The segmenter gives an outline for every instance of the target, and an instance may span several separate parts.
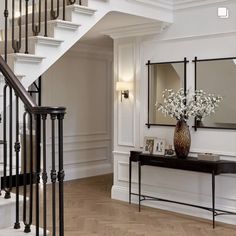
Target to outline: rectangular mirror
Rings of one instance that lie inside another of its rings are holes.
[[[163,99],[162,94],[165,89],[172,89],[177,92],[181,88],[186,89],[186,67],[187,61],[185,57],[184,61],[163,62],[151,63],[149,60],[147,64],[148,68],[148,121],[146,125],[149,127],[153,125],[168,126],[176,126],[176,120],[168,116],[166,116],[156,109],[155,104],[158,103],[163,103]]]
[[[195,126],[199,128],[207,128],[230,129],[236,129],[236,108],[235,104],[236,98],[236,94],[235,90],[236,86],[236,58],[227,58],[207,59],[199,60],[195,57],[195,90],[203,90],[207,93],[223,96],[223,99],[220,103],[218,108],[216,108],[215,114],[205,118],[202,122],[195,122]]]

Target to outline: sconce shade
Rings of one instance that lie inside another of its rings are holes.
[[[132,83],[130,82],[129,82],[120,81],[116,82],[116,91],[122,91],[131,90],[132,88]]]

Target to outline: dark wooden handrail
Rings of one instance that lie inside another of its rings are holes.
[[[21,83],[8,65],[5,61],[1,55],[0,57],[0,71],[3,75],[5,78],[5,82],[14,90],[16,94],[22,101],[26,107],[28,111],[32,113],[33,114],[54,114],[65,113],[66,108],[64,107],[43,107],[36,105],[32,98],[24,87]]]

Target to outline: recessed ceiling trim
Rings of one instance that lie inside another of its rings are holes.
[[[105,35],[107,35],[114,39],[131,37],[140,36],[150,35],[159,34],[164,30],[171,24],[167,23],[160,22],[156,23],[149,23],[136,25],[121,27],[107,30],[102,32]]]

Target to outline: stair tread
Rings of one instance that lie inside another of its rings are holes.
[[[21,221],[21,228],[16,230],[12,227],[10,227],[5,229],[1,229],[0,231],[0,235],[15,236],[23,236],[27,235],[28,236],[35,236],[36,234],[36,228],[33,224],[31,227],[31,232],[26,234],[24,231],[24,225]],[[44,229],[40,228],[39,233],[40,236],[42,235],[43,236],[43,230]],[[47,231],[47,234],[49,234],[49,231]]]
[[[90,12],[91,14],[93,12],[94,14],[97,10],[97,9],[86,6],[75,4],[67,6],[68,10],[70,8],[75,9],[73,8],[81,9],[89,12],[88,13]]]
[[[12,204],[15,205],[16,197],[17,196],[13,193],[11,193],[11,198],[9,199],[5,199],[4,196],[4,192],[2,189],[2,195],[0,197],[0,208],[4,206]],[[21,203],[22,201],[23,203],[23,196],[20,195],[19,198]]]
[[[32,39],[30,40],[34,40],[41,39],[51,41],[56,41],[63,42],[64,40],[52,37],[47,37],[40,35],[38,36],[30,36],[29,35],[28,40]],[[24,41],[25,39],[25,37],[22,37],[21,40]],[[12,39],[10,39],[6,42],[12,42]],[[2,42],[2,44],[6,41],[0,41],[0,45]]]

